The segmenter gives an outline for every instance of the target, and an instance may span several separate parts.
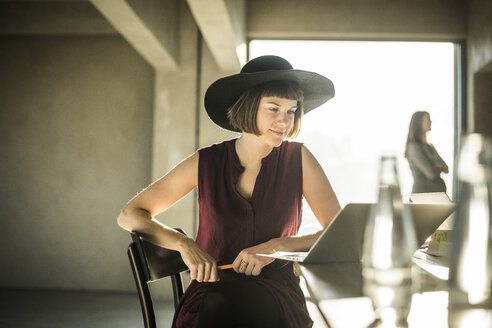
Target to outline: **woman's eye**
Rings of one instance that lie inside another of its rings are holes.
[[[273,112],[279,111],[278,110],[278,108],[274,107],[270,107],[269,110]]]
[[[293,110],[291,110],[287,112],[289,113],[287,114],[291,115],[295,115],[295,111]]]

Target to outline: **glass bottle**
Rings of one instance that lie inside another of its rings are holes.
[[[492,235],[490,181],[490,172],[491,166],[490,155],[490,143],[481,134],[471,134],[464,137],[459,157],[457,174],[460,184],[460,192],[450,255],[448,323],[450,327],[472,327],[473,323],[477,327],[492,327]]]
[[[365,230],[362,259],[363,293],[372,300],[376,319],[372,326],[391,324],[392,326],[407,327],[407,318],[410,308],[412,296],[412,256],[416,249],[416,236],[409,208],[403,205],[397,174],[397,161],[395,156],[382,156],[380,160],[379,186],[377,203],[373,205]]]

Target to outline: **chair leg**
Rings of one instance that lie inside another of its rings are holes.
[[[174,303],[174,308],[176,309],[178,305],[180,299],[183,294],[183,285],[180,272],[176,274],[171,275],[172,287],[173,291]]]
[[[147,283],[143,278],[143,271],[141,265],[136,256],[137,252],[135,245],[132,243],[128,248],[127,252],[134,277],[135,282],[139,297],[144,323],[145,328],[156,328],[156,323],[150,291],[148,287]]]

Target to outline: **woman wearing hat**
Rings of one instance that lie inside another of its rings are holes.
[[[325,228],[340,209],[337,198],[319,163],[303,144],[284,140],[298,135],[302,115],[322,104],[335,95],[331,80],[312,72],[296,70],[284,59],[276,56],[262,56],[249,61],[238,74],[219,79],[208,88],[205,97],[205,106],[210,119],[222,128],[242,133],[238,138],[200,149],[134,198],[124,207],[118,219],[119,225],[129,231],[137,231],[155,244],[179,251],[190,272],[192,281],[180,301],[173,320],[173,327],[312,327],[298,279],[293,272],[292,263],[255,255],[280,251],[307,251],[322,232],[303,236],[295,236],[301,223],[303,196],[321,224]],[[189,238],[152,219],[196,187],[199,194],[199,227],[196,241]],[[230,270],[219,270],[218,266],[233,264]]]

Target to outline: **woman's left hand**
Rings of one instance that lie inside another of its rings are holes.
[[[240,252],[236,258],[233,263],[233,268],[237,273],[241,273],[247,275],[251,275],[258,276],[261,272],[263,268],[274,261],[276,259],[268,257],[255,255],[259,253],[267,254],[271,254],[276,252],[275,247],[276,243],[275,239],[274,239],[267,242],[245,249]]]

